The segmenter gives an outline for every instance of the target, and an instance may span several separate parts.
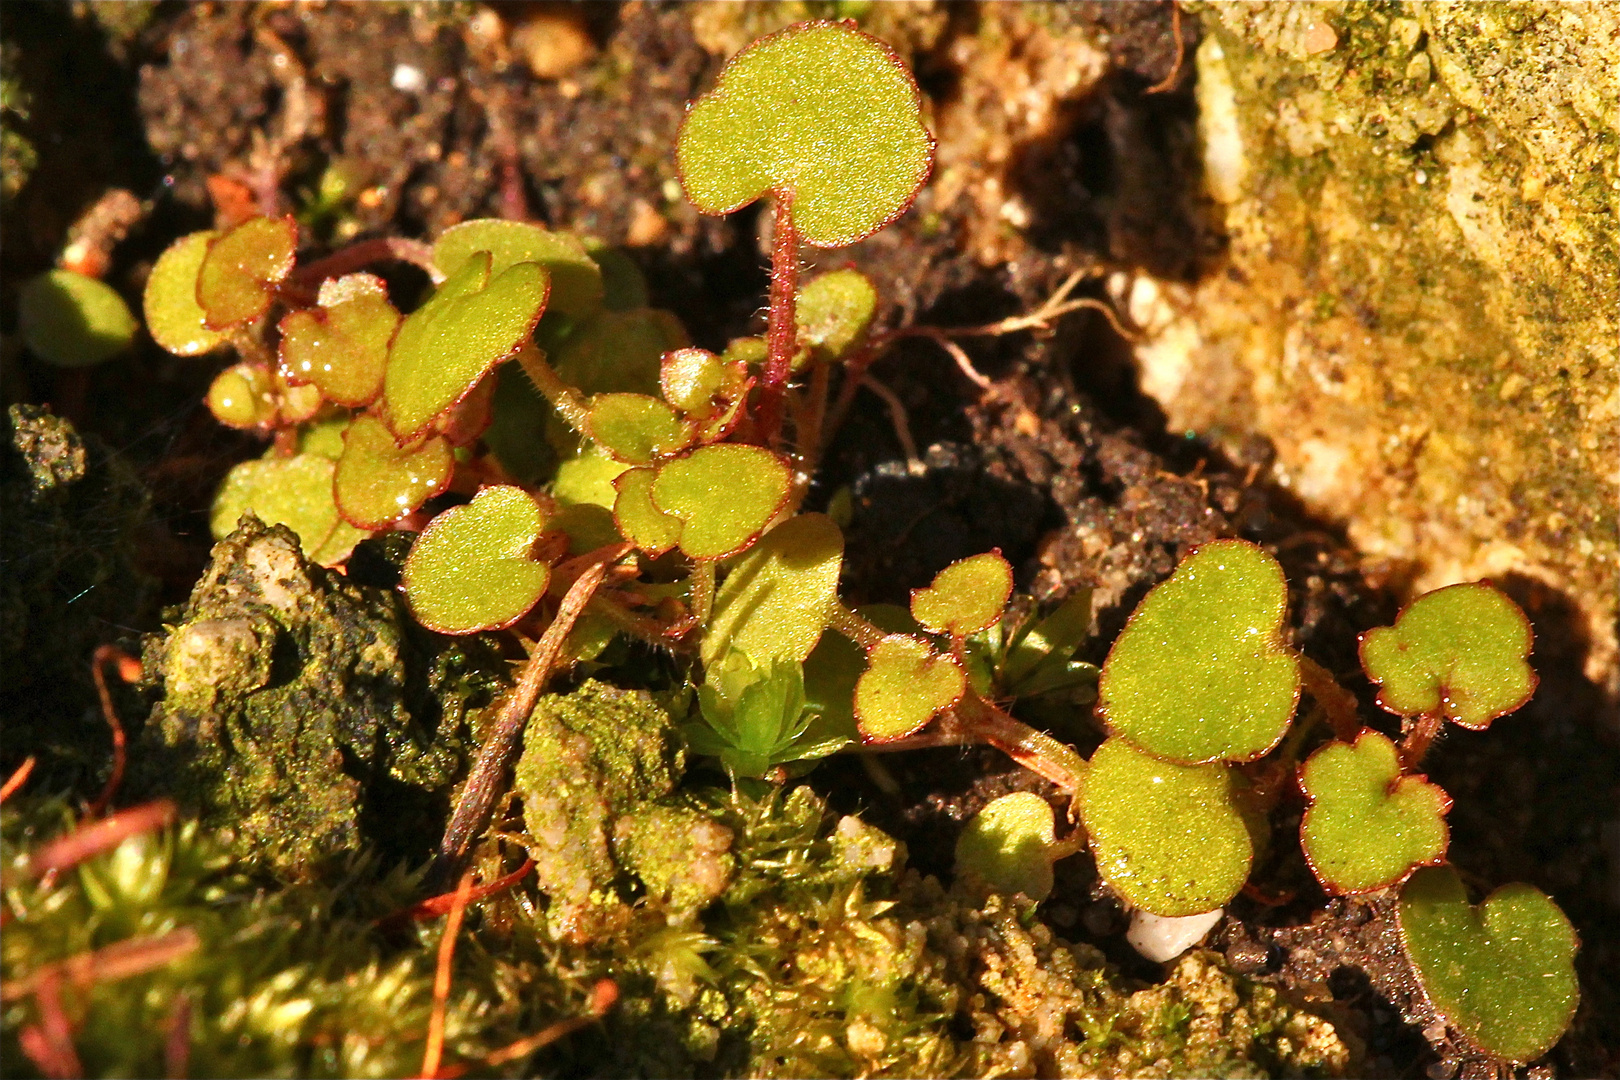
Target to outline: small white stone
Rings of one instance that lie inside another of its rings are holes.
[[[394,89],[409,93],[418,93],[426,87],[426,77],[420,68],[404,63],[398,63],[392,74],[391,83]]]
[[[1204,937],[1223,917],[1224,909],[1220,908],[1213,911],[1185,917],[1168,917],[1156,915],[1139,909],[1133,912],[1126,936],[1128,943],[1140,954],[1151,961],[1163,963],[1173,959],[1201,941]]]

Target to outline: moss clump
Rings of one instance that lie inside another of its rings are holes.
[[[494,676],[481,673],[477,641],[453,645],[414,629],[394,591],[364,585],[306,561],[292,532],[246,515],[237,530],[215,547],[211,565],[164,633],[147,638],[144,664],[162,685],[163,696],[151,716],[132,780],[137,790],[169,793],[202,812],[205,823],[250,838],[276,867],[295,876],[313,871],[322,859],[361,847],[363,837],[397,854],[426,854],[466,754],[468,707],[487,700]]]
[[[143,610],[153,584],[137,567],[136,544],[150,504],[146,490],[126,464],[93,439],[82,438],[69,422],[33,405],[11,406],[0,452],[0,518],[5,528],[4,573],[0,573],[0,703],[6,717],[5,761],[10,769],[27,754],[40,754],[47,770],[63,769],[62,781],[101,771],[108,759],[105,727],[96,709],[89,665],[93,649]]]

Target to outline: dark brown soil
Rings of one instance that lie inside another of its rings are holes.
[[[596,5],[582,17],[598,57],[564,78],[537,79],[520,62],[501,64],[468,35],[469,5],[296,5],[160,4],[134,29],[80,5],[8,4],[6,36],[19,47],[18,74],[37,102],[24,130],[42,161],[23,193],[6,206],[0,325],[11,332],[17,284],[50,263],[71,221],[109,185],[150,200],[147,219],[118,250],[109,280],[134,300],[153,257],[179,233],[210,224],[207,177],[230,175],[282,211],[301,209],[322,169],[341,158],[374,196],[348,209],[363,234],[427,235],[461,219],[522,209],[547,222],[633,247],[657,305],[677,310],[701,345],[756,331],[765,282],[757,212],[705,219],[669,194],[671,145],[687,99],[706,85],[722,61],[697,43],[691,8],[656,4]],[[828,460],[815,499],[849,484],[855,496],[848,589],[854,601],[898,600],[954,558],[999,546],[1018,569],[1019,585],[1042,600],[1093,587],[1098,631],[1084,656],[1098,662],[1136,601],[1194,545],[1218,536],[1244,536],[1274,549],[1289,575],[1294,641],[1363,698],[1365,716],[1378,716],[1355,656],[1356,634],[1394,617],[1391,593],[1362,577],[1343,537],[1258,480],[1269,460],[1263,440],[1234,462],[1173,431],[1135,388],[1128,345],[1096,312],[1080,311],[1043,333],[971,340],[967,351],[997,389],[983,396],[934,344],[897,347],[874,371],[905,403],[923,467],[908,467],[887,411],[863,393]],[[1166,5],[1080,3],[1045,13],[1060,32],[1106,34],[1113,71],[1063,109],[1060,127],[1016,155],[1005,179],[1032,209],[1012,260],[983,266],[963,250],[971,204],[936,205],[932,191],[899,224],[861,247],[820,256],[821,266],[854,262],[885,291],[887,324],[976,325],[1032,309],[1071,271],[1137,267],[1187,280],[1217,268],[1222,240],[1200,197],[1189,75],[1165,95],[1146,92],[1172,72],[1177,53]],[[1431,775],[1454,796],[1452,860],[1480,884],[1526,879],[1555,896],[1581,930],[1584,999],[1575,1029],[1543,1066],[1561,1075],[1620,1075],[1620,938],[1613,859],[1596,830],[1615,804],[1620,752],[1599,734],[1597,691],[1581,677],[1582,647],[1555,598],[1510,582],[1538,628],[1541,693],[1487,733],[1450,735],[1430,756]],[[1393,940],[1389,896],[1325,902],[1285,833],[1298,821],[1278,812],[1276,852],[1259,876],[1288,900],[1238,899],[1218,937],[1237,969],[1337,1011],[1366,1042],[1376,1075],[1476,1075],[1486,1066],[1437,1026]],[[251,440],[220,431],[197,406],[210,367],[173,361],[148,347],[126,366],[98,370],[74,417],[142,468],[157,501],[146,556],[175,602],[199,573],[209,544],[204,510],[223,470],[258,449]],[[905,840],[922,871],[947,874],[957,828],[986,801],[1015,788],[1047,789],[993,752],[936,751],[884,756],[882,783],[853,759],[827,764],[813,783]],[[1158,974],[1121,944],[1122,915],[1083,856],[1059,866],[1059,890],[1044,910],[1061,934],[1097,942],[1131,974]],[[915,64],[927,92],[944,108],[963,82],[950,44],[975,33],[984,8],[962,3]],[[8,343],[4,351],[6,400],[67,402],[72,388]],[[1082,715],[1060,732],[1088,752],[1102,733]],[[127,631],[152,627],[154,608],[128,613]],[[1183,18],[1186,49],[1196,46],[1196,19]],[[502,9],[516,20],[538,8]]]

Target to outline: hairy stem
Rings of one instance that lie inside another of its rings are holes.
[[[1362,727],[1355,696],[1341,686],[1331,672],[1302,654],[1299,657],[1301,679],[1305,690],[1323,710],[1340,741],[1353,742]]]
[[[874,647],[886,636],[885,632],[835,599],[829,614],[828,622],[832,629],[853,641],[864,649],[869,650]]]
[[[1439,714],[1427,713],[1417,718],[1416,722],[1408,729],[1400,746],[1399,755],[1402,772],[1411,772],[1419,765],[1443,726],[1443,719]]]
[[[1020,764],[1049,780],[1076,800],[1083,786],[1088,763],[1072,747],[1023,723],[970,690],[953,710],[958,722],[980,741],[1000,749]]]
[[[783,398],[797,346],[796,300],[799,270],[799,238],[792,219],[790,194],[778,191],[773,198],[773,237],[767,337],[767,355],[761,383],[757,430],[764,445],[773,446],[779,441],[783,412]]]
[[[398,238],[373,238],[353,244],[325,257],[297,268],[288,277],[287,284],[295,288],[315,288],[326,279],[357,271],[370,264],[386,261],[405,262],[424,270],[435,284],[441,284],[446,277],[433,262],[431,246],[418,241]]]
[[[558,373],[546,361],[544,352],[530,342],[522,347],[515,357],[536,388],[546,397],[566,423],[576,431],[583,432],[588,409],[585,401],[576,389],[564,381]]]

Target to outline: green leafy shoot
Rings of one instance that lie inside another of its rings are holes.
[[[829,517],[815,512],[794,516],[776,526],[732,565],[716,596],[710,624],[701,644],[701,655],[706,665],[734,650],[740,650],[761,664],[806,660],[825,630],[831,609],[837,601],[837,588],[844,550],[842,533]]]
[[[300,453],[290,457],[269,457],[240,463],[231,470],[215,497],[210,516],[211,531],[216,539],[224,539],[235,527],[243,514],[250,511],[267,524],[284,524],[298,535],[302,549],[311,560],[330,567],[347,559],[355,544],[370,534],[343,521],[333,498],[334,460],[320,453]]]
[[[445,280],[436,293],[401,323],[394,339],[384,380],[383,397],[391,429],[401,441],[425,434],[437,416],[458,402],[497,364],[516,353],[528,339],[546,304],[549,285],[546,270],[534,263],[517,263],[494,276],[490,254],[478,251]]]
[[[242,430],[266,430],[276,423],[279,411],[276,399],[274,378],[268,369],[258,365],[244,363],[231,366],[218,374],[211,383],[205,397],[206,404],[215,419],[226,426]]]
[[[906,634],[886,635],[868,651],[868,666],[855,687],[854,711],[863,739],[869,742],[892,741],[915,733],[937,714],[955,705],[967,690],[965,671],[953,656],[937,654],[927,642]]]
[[[794,224],[805,241],[822,248],[849,245],[877,231],[907,209],[932,168],[933,140],[920,121],[920,96],[914,79],[891,48],[844,22],[800,23],[756,42],[729,60],[712,91],[690,107],[678,137],[677,163],[688,198],[704,213],[729,214],[769,192],[791,201]]]
[[[1515,883],[1498,888],[1477,907],[1470,906],[1464,886],[1454,868],[1418,869],[1402,888],[1397,916],[1405,950],[1431,1003],[1464,1036],[1483,1051],[1510,1062],[1528,1062],[1547,1052],[1566,1031],[1580,997],[1573,963],[1578,941],[1569,920],[1553,901],[1529,884]]]
[[[225,340],[225,334],[208,326],[205,314],[197,298],[198,275],[211,243],[220,234],[209,230],[189,234],[168,247],[153,266],[143,293],[143,313],[148,331],[158,345],[173,354],[181,356],[199,355],[215,348]]]
[[[1393,627],[1376,628],[1363,635],[1360,648],[1363,666],[1370,678],[1381,686],[1377,701],[1384,709],[1401,716],[1436,715],[1470,729],[1483,730],[1496,718],[1516,710],[1533,695],[1538,679],[1527,661],[1534,641],[1529,622],[1515,603],[1493,587],[1481,582],[1449,586],[1417,598],[1400,613]]]
[[[214,330],[228,330],[265,316],[275,298],[277,286],[287,277],[293,266],[298,236],[297,224],[292,217],[278,218],[252,217],[209,241],[195,280],[196,300],[203,313],[205,326]]]
[[[786,503],[791,491],[791,472],[783,457],[758,446],[728,443],[699,447],[686,456],[675,458],[660,465],[650,488],[651,501],[660,511],[682,522],[678,545],[685,554],[696,560],[716,560],[736,555],[756,542]]]
[[[577,321],[602,308],[604,293],[603,274],[580,238],[570,233],[553,231],[528,223],[498,219],[475,219],[455,225],[441,233],[433,247],[432,260],[446,276],[459,268],[477,251],[492,253],[491,275],[496,276],[519,263],[535,263],[546,269],[552,286],[547,308]]]
[[[869,279],[854,268],[845,268],[817,276],[800,289],[795,307],[800,339],[808,351],[808,358],[817,363],[829,363],[844,359],[863,343],[876,311],[877,291]]]
[[[1395,744],[1378,732],[1363,730],[1353,744],[1332,741],[1313,754],[1300,769],[1300,786],[1310,802],[1301,825],[1301,843],[1308,863],[1323,886],[1337,893],[1369,892],[1402,881],[1415,867],[1443,862],[1450,837],[1444,817],[1452,802],[1443,790],[1418,776],[1402,776]]]
[[[1047,800],[1031,792],[1017,792],[996,798],[978,812],[959,835],[955,851],[955,874],[975,878],[997,893],[1020,893],[1038,902],[1047,899],[1054,885],[1053,862],[1077,851],[1078,844],[1056,842],[1053,810]]]
[[[138,324],[121,296],[103,281],[67,270],[56,269],[40,274],[23,285],[19,299],[19,329],[30,350],[40,358],[59,367],[81,367],[99,363],[129,348]]]
[[[408,605],[420,623],[444,634],[466,634],[509,626],[526,614],[543,595],[549,582],[549,566],[532,558],[533,549],[546,524],[546,517],[532,496],[512,485],[484,487],[470,503],[440,513],[417,539],[406,561],[402,581]]]
[[[450,485],[454,464],[450,444],[441,436],[433,435],[402,448],[397,445],[387,426],[374,416],[357,416],[346,432],[344,449],[335,469],[334,496],[341,513],[349,523],[364,529],[379,529],[412,512]]]
[[[1159,757],[1188,764],[1219,760],[1244,761],[1260,757],[1278,743],[1293,717],[1300,688],[1299,662],[1280,634],[1288,596],[1281,567],[1262,549],[1245,541],[1223,540],[1202,545],[1140,603],[1107,657],[1100,676],[1098,711],[1112,731]]]
[[[1080,809],[1100,875],[1133,905],[1158,915],[1177,918],[1219,909],[1237,893],[1247,879],[1253,855],[1251,838],[1235,800],[1231,769],[1223,763],[1182,765],[1161,761],[1117,737],[1106,740],[1091,757]]]
[[[843,747],[845,739],[808,739],[816,713],[806,700],[802,667],[795,661],[778,659],[759,667],[741,649],[731,649],[720,663],[707,667],[704,684],[697,691],[702,720],[684,726],[683,733],[692,751],[716,757],[733,776],[766,777],[778,766],[823,757]]]
[[[380,394],[391,341],[402,318],[389,301],[384,283],[372,274],[357,273],[323,281],[318,294],[317,307],[292,311],[280,321],[279,359],[282,371],[291,382],[314,384],[326,399],[348,407],[368,406]]]
[[[1012,591],[1013,576],[1011,567],[997,550],[959,560],[938,573],[929,587],[911,591],[911,612],[920,625],[928,631],[960,639],[987,629],[1000,619]]]
[[[1095,689],[1099,674],[1096,665],[1073,659],[1073,654],[1088,635],[1091,619],[1091,590],[1083,588],[1075,591],[1043,619],[1022,618],[1008,626],[1006,620],[986,631],[994,654],[999,651],[999,663],[994,663],[995,681],[999,694],[1011,697],[1027,698],[1049,693],[1073,692],[1086,688]]]

